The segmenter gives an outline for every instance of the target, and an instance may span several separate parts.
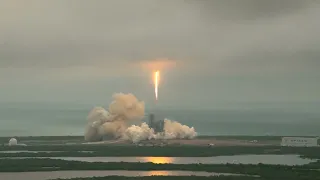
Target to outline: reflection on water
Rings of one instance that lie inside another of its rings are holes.
[[[166,176],[170,175],[170,172],[168,171],[148,171],[144,173],[143,172],[143,176]]]
[[[40,153],[38,152],[45,153],[51,153],[54,152],[52,153],[57,152],[64,152],[62,151],[31,151],[25,150],[22,150],[18,151],[0,151],[0,153]]]
[[[52,159],[56,159],[71,160],[87,162],[151,162],[159,164],[167,163],[178,164],[193,164],[197,163],[206,164],[224,164],[228,163],[233,164],[256,164],[260,163],[267,164],[292,165],[302,165],[317,161],[316,160],[306,159],[301,158],[299,155],[235,155],[233,156],[227,156],[205,157],[52,157]]]
[[[189,171],[140,171],[139,175],[137,176],[220,176],[218,175],[232,176],[236,175],[238,176],[243,174],[239,174],[223,173],[215,173],[205,172],[197,171],[199,172]]]
[[[171,157],[140,157],[142,158],[137,158],[143,160],[140,162],[151,162],[157,164],[164,164],[173,163],[174,159]]]
[[[173,176],[207,176],[230,175],[237,175],[239,174],[217,173],[202,172],[184,171],[54,171],[52,172],[26,172],[4,173],[0,173],[0,179],[3,180],[32,180],[38,180],[61,179],[80,178],[91,177],[114,176],[125,176],[129,177],[140,176],[153,176],[157,175],[168,176],[168,175]]]
[[[0,151],[0,153],[51,153],[62,152],[66,152],[64,151],[33,151],[23,150],[19,150],[17,151]],[[95,151],[78,151],[76,152],[88,153],[92,153]]]
[[[68,160],[72,161],[93,162],[150,162],[158,164],[170,163],[173,164],[195,164],[199,163],[204,164],[228,164],[226,163],[235,164],[257,164],[261,163],[263,164],[286,165],[302,165],[317,161],[310,159],[304,159],[297,155],[235,155],[233,156],[227,156],[205,157],[31,157],[34,158],[46,158]],[[18,157],[18,159],[25,159],[28,157]],[[13,157],[9,157],[7,158],[16,159]]]

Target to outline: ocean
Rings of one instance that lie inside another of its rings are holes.
[[[274,109],[244,110],[172,110],[152,110],[157,120],[167,118],[195,128],[199,135],[268,135],[291,136],[320,136],[320,113],[313,112],[307,112],[287,111]],[[31,103],[21,104],[4,104],[0,105],[0,136],[41,136],[64,135],[82,135],[86,124],[86,118],[88,113],[92,107],[88,106],[65,106],[48,104],[36,105]],[[151,112],[147,110],[146,114]]]

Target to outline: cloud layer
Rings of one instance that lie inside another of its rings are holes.
[[[180,82],[187,77],[191,79],[225,76],[245,76],[250,79],[262,76],[268,77],[276,74],[287,77],[300,75],[304,77],[320,77],[319,65],[320,49],[320,20],[320,5],[319,1],[303,0],[279,0],[257,1],[253,0],[207,1],[177,0],[173,1],[147,0],[125,1],[127,0],[91,1],[79,0],[46,2],[39,0],[25,2],[14,0],[5,0],[0,2],[0,85],[6,86],[6,92],[21,88],[23,83],[30,84],[46,84],[49,88],[53,84],[68,88],[64,82],[79,80],[90,82],[105,79],[110,82],[119,77],[141,77],[145,78],[136,81],[146,81],[148,75],[140,69],[161,59],[167,59],[166,64],[174,65],[175,69],[167,73],[173,81],[179,77],[183,77]],[[319,87],[313,87],[314,80],[310,80],[312,91],[316,91]],[[112,85],[115,89],[110,90],[110,94],[122,88]],[[204,86],[197,81],[191,88]],[[130,84],[130,80],[124,80],[123,84]],[[140,87],[135,93],[144,91]],[[256,78],[252,83],[260,80]],[[211,84],[209,89],[216,85]],[[294,84],[300,83],[298,79]],[[171,93],[175,91],[167,89]]]

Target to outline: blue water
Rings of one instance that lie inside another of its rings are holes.
[[[259,110],[156,110],[152,111],[155,115],[157,119],[167,118],[178,121],[189,126],[193,126],[200,135],[313,135],[320,136],[320,113],[302,112],[261,109]],[[88,113],[92,107],[82,107],[46,105],[37,106],[32,104],[18,105],[9,104],[0,106],[0,136],[10,136],[63,135],[82,135],[86,124],[86,118]],[[67,107],[73,107],[72,109]]]

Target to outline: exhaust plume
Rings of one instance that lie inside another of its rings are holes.
[[[113,100],[109,107],[108,111],[101,107],[96,107],[91,110],[87,118],[88,123],[87,124],[84,137],[86,141],[92,142],[93,141],[99,141],[103,140],[103,137],[106,136],[112,137],[116,139],[120,139],[129,140],[136,143],[142,140],[161,139],[191,139],[198,135],[197,134],[194,128],[183,125],[178,122],[167,119],[164,120],[164,127],[163,132],[155,133],[154,129],[150,128],[148,124],[144,122],[139,126],[137,125],[129,125],[133,123],[143,120],[145,107],[143,101],[139,101],[133,94],[128,94],[118,93],[113,95]]]

